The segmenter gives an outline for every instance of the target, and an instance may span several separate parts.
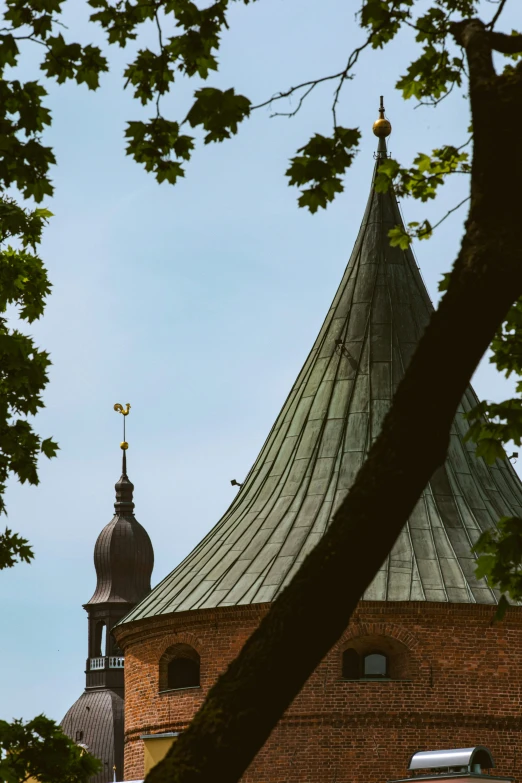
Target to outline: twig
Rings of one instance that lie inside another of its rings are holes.
[[[342,87],[345,81],[349,78],[348,73],[358,60],[360,54],[371,42],[375,31],[372,31],[364,44],[352,51],[348,59],[346,67],[342,73],[337,87],[334,94],[334,100],[332,106],[332,112],[334,128],[338,127],[337,126],[336,109]]]
[[[472,141],[473,139],[473,135],[470,135],[470,136],[467,141],[463,143],[463,144],[456,148],[457,151],[459,151],[463,149],[469,145]]]
[[[160,50],[161,55],[163,56],[164,51],[162,31],[161,26],[158,15],[158,11],[157,6],[154,13],[158,34],[158,38]],[[158,89],[156,99],[156,117],[159,118],[160,116],[160,110],[161,88],[163,85],[163,79],[160,89]]]
[[[435,107],[449,96],[453,90],[455,86],[456,82],[454,81],[451,85],[449,89],[439,98],[434,100],[428,101],[421,101],[413,108],[416,109],[425,106]]]
[[[349,72],[356,63],[361,52],[371,44],[375,36],[384,26],[384,21],[381,25],[372,30],[363,44],[352,51],[349,57],[345,68],[337,73],[311,80],[306,81],[274,95],[269,99],[251,107],[251,111],[271,105],[272,103],[289,97],[301,90],[306,90],[300,98],[296,109],[290,112],[274,112],[270,117],[281,116],[291,117],[295,116],[302,106],[304,101],[316,86],[327,81],[340,80],[334,92],[334,100],[332,106],[332,111],[334,122],[334,128],[337,124],[336,115],[336,108],[339,98],[340,92],[344,83],[349,78]]]
[[[486,26],[487,29],[492,30],[497,21],[501,14],[506,4],[507,0],[500,0],[498,9],[490,22]]]
[[[275,112],[269,117],[284,116],[289,118],[294,116],[297,114],[306,98],[312,91],[317,85],[317,82],[313,82],[300,98],[296,109],[291,112]],[[253,108],[258,108],[257,106]]]
[[[465,203],[471,199],[470,195],[464,199],[458,204],[447,212],[438,222],[431,227],[431,233],[444,222],[452,213],[456,211]],[[421,230],[418,235],[419,239],[423,233],[427,233]]]
[[[305,82],[290,88],[286,91],[278,93],[267,100],[250,108],[252,111],[269,105],[274,102],[290,96],[299,90],[313,85],[314,87],[321,83],[338,78],[342,75],[343,71],[338,72],[338,73]]]
[[[367,48],[373,41],[375,34],[381,31],[385,25],[385,21],[384,21],[370,32],[367,39],[364,44],[352,51],[350,55],[346,66],[340,77],[339,83],[334,93],[334,98],[332,106],[332,112],[334,131],[337,126],[337,119],[336,110],[341,90],[345,81],[349,78],[348,73],[356,63],[361,52]],[[391,10],[391,14],[395,11],[398,4],[400,7],[400,0],[395,0]],[[404,18],[402,21],[406,21]]]

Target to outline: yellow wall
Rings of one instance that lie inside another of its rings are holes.
[[[144,739],[144,766],[145,776],[147,775],[151,768],[161,761],[166,755],[177,737],[160,737],[156,738],[150,738]]]

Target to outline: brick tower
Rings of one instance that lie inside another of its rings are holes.
[[[335,509],[345,497],[380,426],[433,308],[410,249],[389,246],[388,230],[403,223],[394,192],[376,193],[373,183],[356,244],[322,328],[259,455],[230,508],[196,548],[121,623],[114,633],[126,656],[125,779],[144,776],[144,744],[184,730],[220,672],[224,670],[325,531]],[[464,439],[468,427],[463,414],[478,403],[473,388],[468,387],[455,418],[446,462],[433,476],[386,561],[364,595],[345,633],[316,669],[245,774],[247,783],[271,783],[381,781],[402,775],[405,760],[418,750],[486,745],[500,758],[499,775],[522,776],[520,701],[522,697],[522,608],[512,606],[501,624],[493,624],[498,595],[474,574],[473,542],[502,516],[522,514],[522,485],[508,459],[488,466]],[[391,130],[382,110],[374,129],[379,139],[376,166],[387,155],[385,138]]]
[[[94,551],[94,560],[97,576],[97,584],[94,594],[84,607],[88,615],[88,657],[86,663],[86,687],[84,692],[68,711],[61,724],[63,731],[76,742],[86,746],[91,754],[100,759],[103,765],[101,771],[90,779],[91,783],[108,783],[116,774],[118,781],[123,777],[124,697],[124,658],[111,633],[114,626],[142,599],[150,592],[150,581],[154,558],[152,546],[147,532],[134,517],[133,486],[127,475],[126,458],[127,442],[123,442],[122,474],[116,485],[115,515],[99,534]]]

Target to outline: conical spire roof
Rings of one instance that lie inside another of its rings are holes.
[[[202,541],[126,618],[126,622],[178,611],[272,601],[286,585],[327,528],[332,515],[347,494],[378,431],[433,308],[411,251],[389,246],[388,229],[403,223],[394,192],[376,193],[372,186],[359,234],[336,295],[310,353],[256,461],[230,508]],[[485,581],[476,579],[471,547],[483,530],[493,527],[501,515],[522,515],[522,486],[508,459],[489,466],[474,454],[474,445],[463,440],[468,427],[462,415],[478,402],[471,386],[465,394],[452,427],[450,448],[445,465],[434,474],[387,560],[364,595],[367,600],[398,601],[431,601],[494,604],[498,599]],[[380,138],[378,158],[385,154],[384,140]]]

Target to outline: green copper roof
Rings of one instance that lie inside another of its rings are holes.
[[[391,399],[433,309],[411,250],[390,247],[386,232],[402,221],[394,193],[376,194],[372,188],[357,240],[340,285],[316,341],[256,461],[230,508],[202,541],[126,618],[125,622],[177,611],[271,601],[276,597],[323,534],[335,509],[347,494],[390,405]],[[508,460],[490,466],[475,457],[472,444],[463,441],[467,426],[461,414],[477,403],[472,387],[467,390],[453,425],[447,462],[432,478],[388,558],[363,597],[368,600],[457,602],[491,604],[498,600],[484,581],[476,580],[470,548],[482,530],[493,526],[501,515],[522,514],[522,485]]]

